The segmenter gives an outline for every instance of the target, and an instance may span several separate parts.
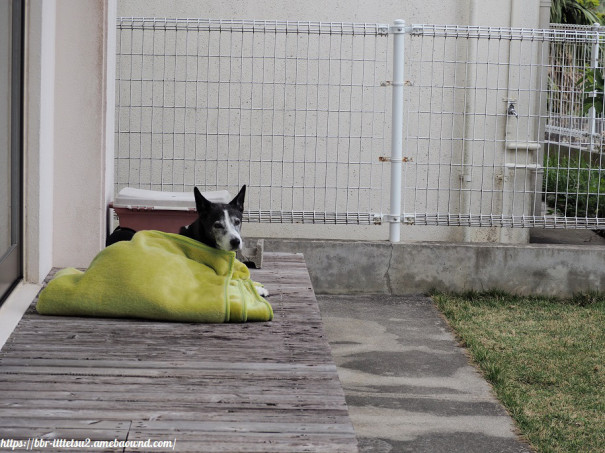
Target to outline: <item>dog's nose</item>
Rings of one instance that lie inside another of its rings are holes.
[[[233,238],[230,240],[230,244],[233,250],[239,249],[240,244],[241,242],[239,238]]]

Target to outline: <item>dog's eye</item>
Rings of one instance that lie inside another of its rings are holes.
[[[218,221],[214,223],[213,227],[216,229],[224,229],[224,225],[220,222],[219,223]]]
[[[239,226],[241,222],[240,219],[236,218],[234,219],[233,220],[233,225],[235,226]]]

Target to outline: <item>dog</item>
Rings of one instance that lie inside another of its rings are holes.
[[[241,227],[243,214],[246,185],[243,185],[239,192],[230,203],[215,203],[206,199],[195,186],[194,193],[197,215],[197,219],[189,225],[180,228],[179,234],[193,239],[211,247],[226,251],[236,251],[241,249],[243,245],[241,234]],[[124,240],[129,241],[136,231],[118,227],[107,240],[106,246]],[[270,293],[263,287],[256,285],[256,289],[260,296],[267,297]]]
[[[181,227],[179,234],[201,242],[211,247],[226,251],[236,251],[242,248],[241,227],[246,187],[245,184],[232,201],[227,204],[209,202],[200,192],[196,186],[194,190],[195,201],[198,217],[191,225]]]
[[[190,225],[181,227],[179,234],[190,238],[215,248],[226,251],[236,251],[241,249],[243,244],[241,233],[241,227],[243,214],[246,185],[243,185],[238,194],[228,204],[211,202],[202,195],[198,188],[194,186],[194,194],[198,218]],[[263,287],[256,285],[256,289],[260,296],[265,297],[269,296],[269,292]]]

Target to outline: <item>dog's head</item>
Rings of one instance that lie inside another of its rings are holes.
[[[196,187],[194,191],[198,219],[193,223],[187,227],[183,227],[180,233],[213,247],[227,251],[233,251],[241,249],[242,245],[242,239],[240,234],[244,205],[245,192],[246,186],[244,185],[232,201],[227,204],[221,203],[214,203],[206,199]]]

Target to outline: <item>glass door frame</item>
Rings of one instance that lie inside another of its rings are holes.
[[[11,197],[10,217],[11,221],[11,244],[4,255],[0,256],[0,305],[23,275],[22,237],[23,191],[22,185],[23,159],[23,38],[24,33],[23,24],[24,13],[23,0],[10,0],[12,16],[11,35],[11,53],[10,102],[11,108],[10,119],[11,123],[10,127]]]

